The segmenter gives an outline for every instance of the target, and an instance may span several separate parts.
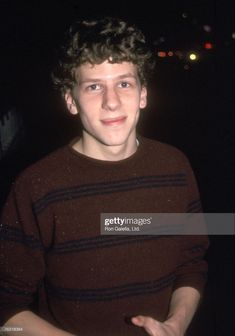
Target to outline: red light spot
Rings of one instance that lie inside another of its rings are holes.
[[[204,48],[208,50],[213,49],[213,47],[212,43],[208,42],[207,41],[204,45]]]
[[[166,55],[166,52],[162,51],[160,51],[157,53],[159,57],[166,57],[167,53]]]

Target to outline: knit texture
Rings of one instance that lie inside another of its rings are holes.
[[[208,244],[206,236],[105,236],[100,234],[100,213],[180,213],[201,211],[200,200],[196,182],[190,165],[184,154],[174,147],[139,136],[139,148],[130,158],[115,162],[95,160],[78,153],[72,148],[72,144],[59,149],[25,170],[16,180],[12,188],[2,214],[0,230],[1,247],[0,260],[0,308],[1,324],[18,312],[30,309],[53,324],[68,331],[84,336],[118,336],[145,335],[144,331],[140,328],[126,324],[126,317],[138,315],[148,315],[162,321],[166,318],[173,289],[184,286],[191,286],[202,292],[206,277],[207,265],[203,258]]]

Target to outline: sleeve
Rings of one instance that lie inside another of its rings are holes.
[[[180,248],[180,258],[176,273],[176,278],[174,286],[174,290],[180,287],[192,287],[198,290],[202,294],[206,283],[208,266],[206,258],[206,254],[209,244],[209,240],[206,231],[205,223],[203,218],[200,197],[195,176],[187,159],[185,160],[185,168],[187,179],[187,192],[185,208],[185,218],[187,218],[185,225],[186,230],[184,235],[178,236]]]
[[[16,181],[11,190],[2,212],[0,226],[0,325],[2,325],[11,317],[17,313],[24,310],[30,310],[31,305],[34,304],[34,299],[45,273],[44,250],[40,237],[36,217],[34,216],[31,198],[28,191],[29,183],[24,179],[20,179]]]

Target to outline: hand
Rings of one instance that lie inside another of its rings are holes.
[[[131,322],[135,325],[141,327],[143,327],[148,334],[148,335],[155,336],[184,336],[178,332],[174,326],[166,321],[167,322],[160,322],[152,318],[147,316],[143,316],[139,315],[140,316],[132,317]]]

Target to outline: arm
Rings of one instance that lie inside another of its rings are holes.
[[[1,215],[0,236],[0,246],[1,250],[0,259],[0,326],[4,326],[6,332],[10,331],[10,335],[56,335],[59,330],[37,316],[30,312],[30,307],[35,301],[35,293],[40,294],[39,290],[45,275],[44,245],[40,235],[40,230],[36,216],[34,216],[31,196],[30,193],[30,184],[28,180],[18,179],[13,185]],[[9,327],[16,328],[23,328],[23,331],[11,331]],[[60,333],[57,335],[65,335]]]
[[[16,331],[12,331],[8,332],[8,335],[10,336],[18,335],[18,336],[22,335],[27,336],[72,336],[72,334],[62,330],[55,327],[51,324],[41,318],[30,311],[23,311],[21,312],[16,314],[12,317],[5,323],[4,327],[18,327],[22,328],[22,332]]]
[[[200,297],[200,293],[195,289],[191,287],[184,287],[174,290],[171,301],[170,308],[167,321],[168,324],[173,326],[180,331],[179,335],[184,335],[184,334],[190,323],[195,313],[199,303]]]
[[[163,323],[155,320],[153,318],[145,316],[137,316],[131,319],[134,325],[141,327],[143,327],[148,334],[152,336],[183,336],[185,333],[190,323],[197,308],[199,302],[200,296],[199,292],[195,289],[191,287],[181,287],[174,291],[171,299],[169,312],[167,320]]]

